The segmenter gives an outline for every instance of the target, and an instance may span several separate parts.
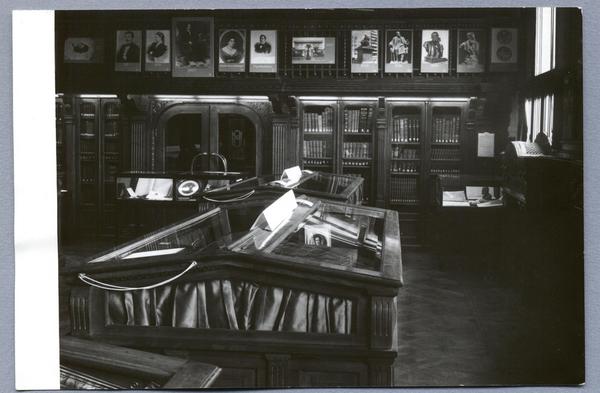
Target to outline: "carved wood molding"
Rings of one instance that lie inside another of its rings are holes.
[[[73,288],[69,299],[70,305],[69,309],[70,311],[71,333],[74,335],[87,335],[89,332],[89,291],[85,288]]]
[[[370,334],[371,340],[371,349],[393,349],[397,341],[397,334],[396,321],[397,315],[396,302],[396,298],[373,296],[371,299],[371,330]]]
[[[288,363],[291,357],[290,355],[284,354],[265,354],[265,358],[267,359],[268,367],[267,372],[267,376],[268,387],[284,387],[289,386],[289,376],[288,372],[289,368]]]
[[[369,363],[369,387],[386,387],[393,386],[393,369],[392,365],[390,361],[372,360]]]

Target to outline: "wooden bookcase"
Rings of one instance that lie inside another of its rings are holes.
[[[373,205],[377,171],[378,146],[376,136],[377,99],[356,99],[339,97],[335,99],[305,99],[300,98],[298,103],[299,111],[300,148],[299,155],[303,169],[358,176],[365,179],[363,203]]]
[[[338,139],[339,135],[337,118],[339,111],[339,106],[337,101],[301,101],[301,109],[299,121],[300,128],[302,167],[305,169],[315,170],[332,173],[337,173],[339,169],[338,161],[339,153]]]
[[[115,98],[102,98],[74,97],[74,112],[73,116],[74,130],[72,140],[74,155],[74,167],[70,169],[73,187],[74,234],[89,236],[112,236],[115,231],[116,207],[115,203],[116,187],[116,175],[120,169],[121,157],[120,128],[120,101]]]
[[[424,223],[423,214],[428,208],[430,196],[429,181],[431,174],[438,174],[444,185],[450,185],[460,181],[460,176],[464,171],[464,167],[468,144],[464,125],[469,99],[397,99],[391,98],[386,100],[386,136],[380,149],[384,153],[379,156],[385,162],[380,166],[384,172],[379,178],[383,188],[384,203],[387,208],[397,210],[399,214],[402,242],[404,246],[420,245],[423,241]]]
[[[55,100],[56,153],[57,190],[58,226],[57,231],[59,245],[67,240],[67,234],[70,226],[69,201],[69,185],[70,185],[68,173],[69,144],[67,142],[72,132],[72,106],[69,100],[64,100],[62,96],[57,96]]]

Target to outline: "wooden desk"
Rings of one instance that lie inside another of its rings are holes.
[[[147,352],[69,336],[63,336],[60,340],[61,389],[134,389],[157,388],[201,389],[210,387],[215,381],[221,372],[221,368],[210,364]]]

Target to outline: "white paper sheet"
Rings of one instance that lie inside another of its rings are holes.
[[[486,132],[478,134],[478,140],[477,157],[494,157],[494,134]]]

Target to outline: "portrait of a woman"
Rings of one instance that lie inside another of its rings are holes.
[[[165,36],[163,32],[158,31],[154,34],[153,41],[149,46],[146,51],[147,55],[147,61],[153,62],[160,61],[162,57],[164,57],[167,51],[167,46],[165,43]],[[168,62],[168,57],[166,57],[166,58]]]
[[[220,45],[219,55],[221,64],[243,64],[244,62],[245,50],[244,52],[245,44],[245,38],[240,31],[234,30],[223,31],[220,37],[219,45]]]

